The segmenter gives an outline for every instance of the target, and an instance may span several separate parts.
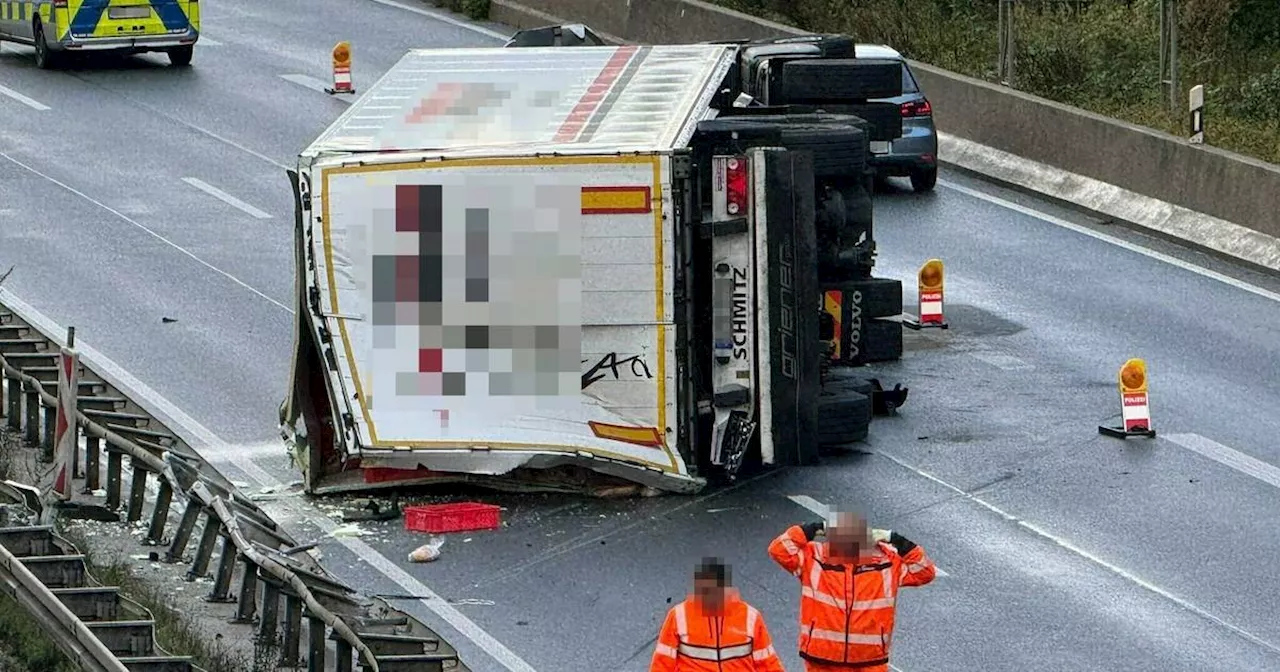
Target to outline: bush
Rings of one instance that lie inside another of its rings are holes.
[[[1015,84],[1017,88],[1057,101],[1181,135],[1186,133],[1186,111],[1171,112],[1159,72],[1159,0],[1019,0],[1015,6]],[[1180,0],[1179,77],[1183,102],[1190,85],[1205,84],[1207,105],[1206,133],[1209,143],[1280,164],[1280,46],[1280,3],[1275,0]],[[718,0],[731,8],[817,32],[844,32],[861,41],[887,43],[911,58],[970,76],[995,81],[998,52],[998,0]]]
[[[490,15],[490,0],[443,0],[443,7],[448,10],[462,14],[473,20],[487,20]]]

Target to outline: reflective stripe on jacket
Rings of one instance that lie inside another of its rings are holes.
[[[877,544],[875,552],[852,565],[838,564],[828,557],[827,542],[809,542],[800,526],[792,526],[769,545],[770,556],[781,566],[801,581],[799,653],[804,659],[855,669],[887,665],[893,635],[896,599],[899,587],[927,585],[934,578],[936,569],[921,547],[913,545],[903,556],[893,545],[883,542]]]
[[[758,611],[740,599],[736,592],[732,592],[723,612],[717,616],[706,614],[694,599],[687,599],[669,610],[659,635],[649,672],[783,672],[783,668],[774,648],[764,620]]]

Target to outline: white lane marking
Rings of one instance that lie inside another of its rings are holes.
[[[828,505],[822,503],[807,495],[791,495],[787,497],[794,503],[810,511],[824,519],[824,521],[830,521],[831,509]],[[935,568],[938,576],[947,577],[951,575],[935,564]]]
[[[210,454],[204,456],[207,460],[218,449],[229,444],[144,383],[126,372],[117,364],[78,338],[76,348],[83,361],[108,382],[137,403],[198,450],[209,449]],[[340,542],[411,594],[424,596],[423,604],[513,672],[536,672],[532,667],[447,602],[416,579],[401,570],[366,544],[355,539],[339,538]],[[64,344],[64,328],[4,288],[0,288],[0,301],[22,319],[49,336],[60,346]],[[223,454],[223,463],[229,462],[264,487],[280,485],[280,481],[248,459]],[[327,534],[337,528],[336,524],[308,508],[306,516]]]
[[[507,40],[510,36],[487,28],[462,21],[440,12],[403,4],[394,0],[371,0],[374,2],[424,16],[490,37],[503,41]]]
[[[421,597],[420,603],[429,609],[511,672],[536,672],[533,667],[420,581],[397,566],[367,544],[357,538],[345,537],[332,537],[378,571],[412,595]],[[232,458],[232,463],[250,478],[258,482],[263,487],[279,486],[280,481],[250,460]],[[313,509],[308,508],[300,512],[327,536],[339,527],[334,521],[318,513]]]
[[[216,47],[225,46],[220,42],[211,38],[205,37],[203,35],[198,38],[196,43],[198,47],[200,45]]]
[[[342,97],[328,93],[326,89],[330,86],[319,79],[303,74],[280,74],[280,78],[303,87],[323,93],[343,102],[352,102],[348,98]]]
[[[183,182],[220,200],[258,219],[269,219],[273,216],[197,178],[191,177],[183,177]]]
[[[1164,589],[1141,578],[1027,521],[1018,518],[975,495],[969,493],[929,473],[915,467],[896,457],[878,450],[877,454],[914,473],[943,487],[1007,520],[1016,524],[1082,558],[1100,566],[1116,575],[1177,605],[1184,609],[1253,643],[1276,653],[1280,653],[1280,647],[1229,622]]]
[[[0,95],[4,95],[37,111],[47,111],[51,109],[50,107],[41,103],[10,88],[0,85]]]
[[[968,187],[939,179],[938,185],[1006,208],[1076,232],[1199,275],[1276,302],[1280,302],[1280,293],[1274,292],[1238,279],[1194,264],[1091,229],[1043,212]]]
[[[1280,488],[1280,469],[1272,465],[1199,435],[1190,433],[1164,435],[1164,438],[1176,444],[1246,475],[1250,476],[1276,488]]]
[[[58,180],[0,150],[0,157],[60,187],[105,210],[123,221],[138,228],[195,261],[272,304],[292,314],[292,309],[225,271],[202,259],[190,251],[124,214],[65,183]]]

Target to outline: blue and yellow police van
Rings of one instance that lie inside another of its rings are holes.
[[[57,67],[66,56],[74,53],[109,52],[132,54],[148,52],[165,52],[173,66],[187,66],[191,62],[200,27],[199,0],[0,0],[0,40],[30,45],[35,48],[37,66],[46,69]]]

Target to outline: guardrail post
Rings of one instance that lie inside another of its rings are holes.
[[[21,387],[22,383],[21,379],[14,377],[7,378],[8,387],[8,413],[7,422],[9,429],[18,432],[21,428],[21,410],[22,396]]]
[[[221,526],[216,516],[212,511],[207,511],[205,519],[205,524],[197,550],[191,568],[187,575],[188,582],[199,578],[206,576],[208,572],[208,568]]]
[[[283,649],[281,653],[280,667],[297,667],[299,662],[302,618],[302,603],[299,597],[285,593],[285,609],[283,643]]]
[[[132,474],[130,495],[127,514],[127,521],[131,523],[136,522],[141,519],[145,498],[148,473],[136,458],[130,458]]]
[[[343,639],[338,638],[335,644],[336,672],[352,672],[353,668],[353,650],[350,644]]]
[[[234,544],[234,540],[229,536],[224,536],[221,554],[215,576],[215,583],[212,591],[206,599],[210,602],[230,603],[236,601],[229,596],[238,552]]]
[[[166,553],[166,562],[173,563],[180,561],[188,544],[195,525],[201,512],[201,504],[193,497],[188,500],[182,517],[176,530],[169,549]]]
[[[90,436],[86,435],[85,460],[85,489],[86,493],[91,493],[100,488],[100,439],[95,436]]]
[[[166,479],[160,477],[157,498],[154,507],[147,539],[149,544],[160,545],[163,541],[163,536],[169,513],[173,492],[172,487]]]
[[[51,463],[54,459],[54,437],[57,420],[56,418],[57,410],[56,406],[43,407],[43,412],[42,453],[42,461]]]
[[[246,557],[243,561],[243,572],[236,614],[232,622],[242,624],[252,623],[256,612],[257,584],[257,566]]]
[[[308,664],[308,672],[325,672],[326,634],[326,625],[323,620],[312,616],[308,616],[309,647]]]
[[[32,388],[29,382],[26,386],[25,396],[26,414],[25,440],[28,445],[36,446],[39,440],[40,418],[39,412],[41,404],[38,389]]]
[[[258,640],[266,645],[276,641],[279,610],[280,589],[275,583],[264,576],[262,580],[262,597],[261,616],[259,621]]]
[[[122,470],[122,454],[108,442],[106,450],[108,459],[106,496],[106,508],[113,510],[118,509],[120,505]]]

